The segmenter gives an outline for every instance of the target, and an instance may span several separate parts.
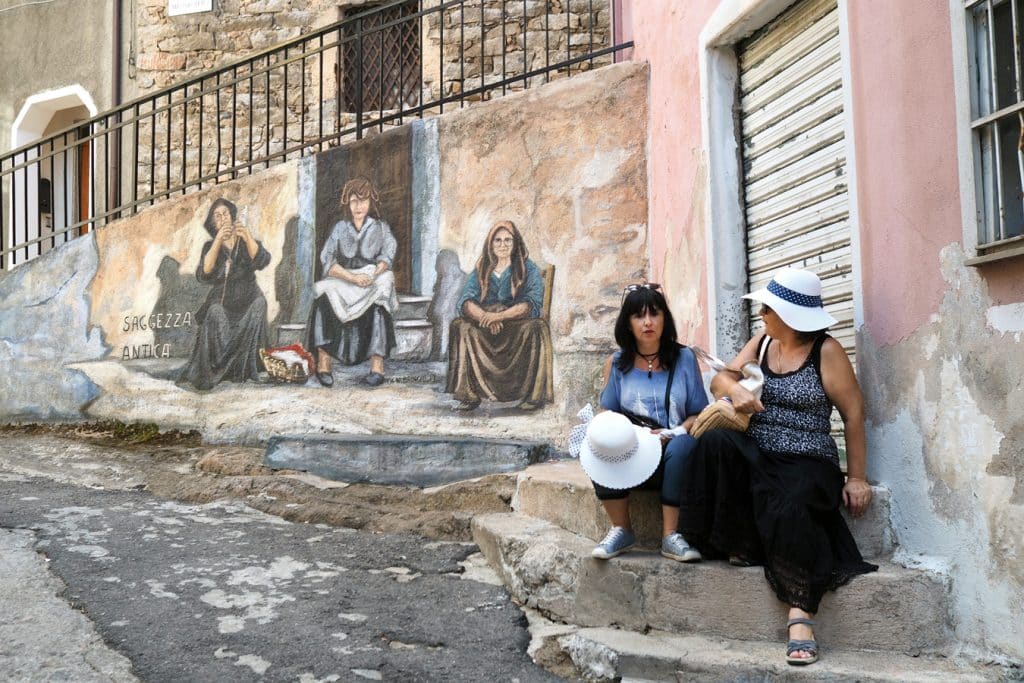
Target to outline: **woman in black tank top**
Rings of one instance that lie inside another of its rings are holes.
[[[836,321],[822,308],[820,279],[809,271],[782,269],[766,288],[745,296],[762,303],[761,315],[767,332],[751,339],[728,367],[737,368],[760,357],[765,380],[760,400],[738,383],[740,372],[722,371],[712,380],[711,389],[716,398],[728,398],[736,410],[752,414],[747,433],[714,429],[699,437],[681,493],[679,532],[706,556],[728,558],[733,565],[763,564],[765,576],[778,598],[789,606],[787,661],[795,665],[811,664],[819,658],[812,620],[824,593],[848,582],[853,576],[877,570],[877,566],[864,562],[839,509],[844,503],[855,517],[863,514],[872,496],[866,477],[863,399],[852,367],[841,345],[824,331]],[[841,472],[836,445],[830,434],[830,417],[833,406],[839,409],[845,428],[848,476]]]

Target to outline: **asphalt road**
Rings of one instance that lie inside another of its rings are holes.
[[[369,533],[320,525],[294,524],[235,503],[189,505],[163,500],[141,491],[109,491],[0,472],[0,557],[7,557],[9,568],[0,575],[0,680],[82,680],[84,675],[64,666],[75,660],[96,673],[95,680],[192,681],[530,681],[559,680],[533,664],[525,653],[529,638],[525,618],[501,587],[465,578],[464,565],[477,548],[468,544],[426,541],[416,536]],[[119,668],[117,653],[130,660],[130,675]]]

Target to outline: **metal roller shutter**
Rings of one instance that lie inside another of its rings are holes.
[[[822,277],[824,305],[839,322],[831,331],[855,362],[853,315],[852,260],[846,174],[845,130],[837,0],[800,0],[738,46],[741,129],[749,286],[752,290],[765,286],[777,269],[787,264],[808,269]],[[833,413],[833,429],[841,450],[845,451],[838,414]],[[763,326],[754,306],[749,312],[752,333],[758,332]]]

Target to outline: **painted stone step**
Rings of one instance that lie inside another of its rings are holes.
[[[497,473],[514,472],[549,456],[549,445],[539,442],[473,438],[382,435],[311,435],[307,436],[278,436],[269,440],[263,464],[276,469],[290,469],[304,471],[332,480],[348,482],[367,482],[392,485],[432,486]]]
[[[558,526],[596,541],[600,540],[608,530],[610,522],[600,503],[595,496],[589,479],[580,466],[578,460],[572,459],[540,464],[529,468],[519,475],[516,494],[511,504],[514,511],[547,520]],[[891,556],[894,546],[890,517],[890,496],[887,488],[875,486],[873,501],[867,513],[857,520],[843,513],[864,558],[882,558]],[[662,529],[660,501],[656,492],[638,492],[630,496],[631,519],[642,545],[656,546],[660,541]]]
[[[515,599],[553,619],[582,626],[618,626],[639,631],[651,629],[751,640],[781,641],[785,634],[785,608],[768,588],[761,567],[736,568],[718,560],[686,565],[662,557],[654,551],[634,551],[605,562],[589,557],[594,541],[563,529],[547,521],[517,513],[481,515],[472,520],[473,538]],[[857,577],[836,592],[827,594],[822,602],[817,631],[820,638],[834,647],[884,650],[902,653],[939,652],[948,643],[950,631],[946,609],[949,588],[944,579],[932,573],[907,569],[883,562],[878,572]]]
[[[556,646],[566,653],[582,677],[588,680],[655,681],[692,682],[792,680],[877,683],[946,683],[953,680],[963,683],[976,683],[1005,680],[1000,667],[954,661],[940,656],[911,656],[886,652],[836,649],[820,641],[820,660],[810,667],[793,667],[784,662],[784,646],[781,640],[777,643],[733,640],[697,635],[682,635],[653,631],[646,634],[610,628],[586,628],[558,638]]]
[[[427,318],[427,312],[433,297],[427,296],[404,294],[399,294],[398,297],[399,306],[394,315],[394,320],[405,320],[416,319],[423,320]]]
[[[391,354],[391,359],[397,361],[425,361],[430,358],[433,335],[433,326],[429,321],[421,319],[399,319],[394,321],[396,347]]]

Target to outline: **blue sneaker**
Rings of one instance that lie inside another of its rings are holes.
[[[664,537],[661,548],[661,554],[666,557],[682,562],[698,562],[702,560],[702,555],[698,550],[689,545],[683,536],[679,532],[676,532]]]
[[[596,546],[592,552],[592,557],[599,559],[610,559],[632,548],[635,542],[635,535],[631,530],[620,527],[612,527],[601,542]]]

